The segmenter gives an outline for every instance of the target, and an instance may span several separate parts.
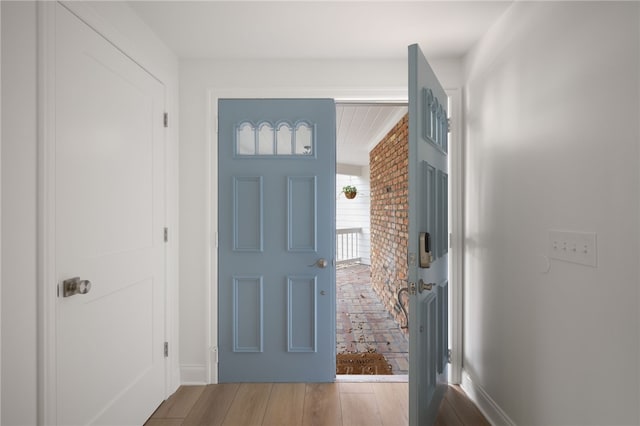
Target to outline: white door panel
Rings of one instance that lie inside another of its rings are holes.
[[[142,424],[164,398],[164,339],[165,251],[163,238],[164,220],[164,131],[163,127],[164,91],[162,84],[58,3],[56,7],[55,76],[55,268],[59,283],[74,276],[91,281],[92,286],[87,294],[58,298],[56,307],[57,421],[59,425],[92,424]]]

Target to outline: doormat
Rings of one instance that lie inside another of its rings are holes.
[[[337,354],[336,363],[336,374],[341,375],[393,375],[391,366],[382,354],[374,353],[342,353]]]

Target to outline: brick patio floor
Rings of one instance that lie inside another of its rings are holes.
[[[409,347],[408,336],[401,331],[398,325],[387,311],[370,285],[370,266],[357,264],[356,265],[338,266],[336,274],[337,298],[337,353],[370,352],[375,352],[383,354],[392,367],[393,374],[408,374],[408,351]]]

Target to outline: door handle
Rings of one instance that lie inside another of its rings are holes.
[[[87,280],[82,280],[78,277],[74,277],[63,281],[63,297],[68,297],[72,296],[76,294],[85,294],[89,292],[91,288],[91,282]]]
[[[314,263],[310,265],[307,266],[312,267],[318,266],[317,267],[322,269],[327,267],[328,265],[328,261],[324,258],[320,258]]]
[[[430,291],[437,284],[433,283],[426,283],[422,280],[424,279],[420,279],[418,283],[418,292],[421,293],[426,290],[426,291]]]

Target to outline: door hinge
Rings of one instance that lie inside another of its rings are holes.
[[[169,113],[165,112],[163,118],[163,123],[165,128],[168,128],[168,114]]]
[[[447,363],[450,364],[451,364],[451,349],[448,349],[447,352]]]
[[[168,229],[166,226],[164,229],[164,242],[168,242]]]
[[[169,346],[168,342],[164,342],[164,357],[168,357],[169,355]]]
[[[451,132],[451,119],[449,118],[447,118],[447,131],[450,132]]]

